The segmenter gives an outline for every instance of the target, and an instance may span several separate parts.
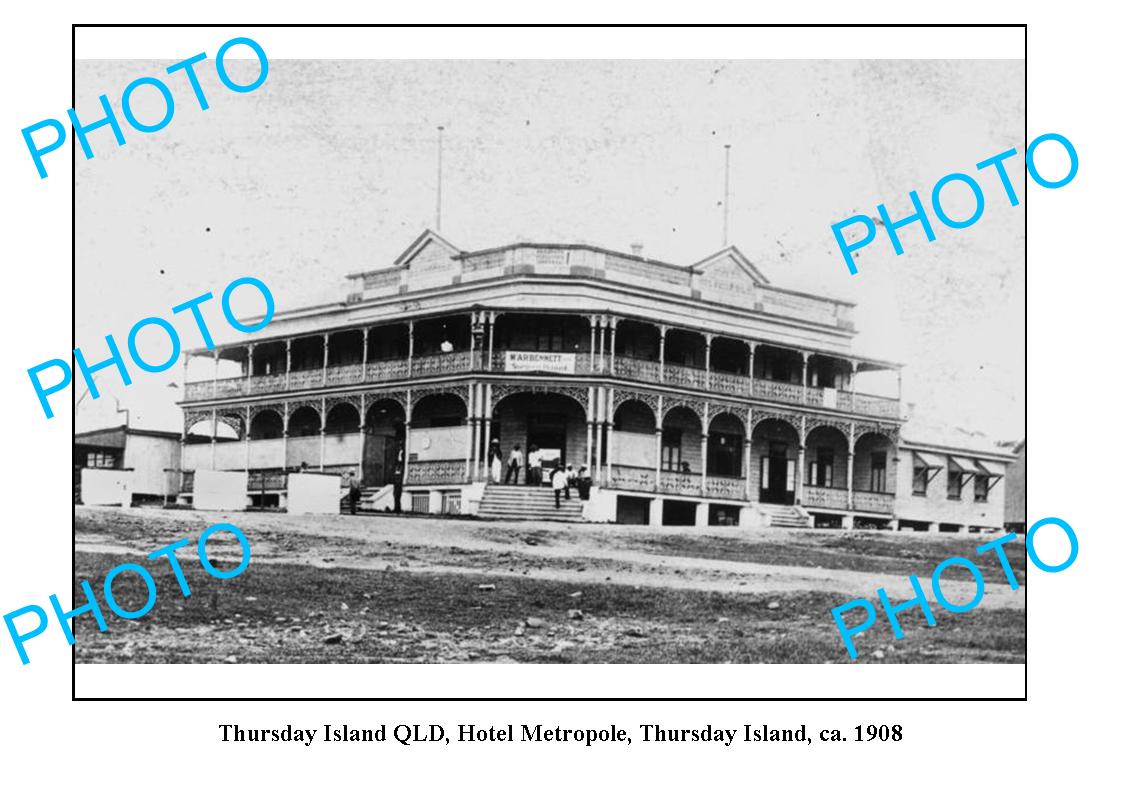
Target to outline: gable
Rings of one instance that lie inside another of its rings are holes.
[[[446,246],[435,240],[425,242],[409,259],[405,261],[404,265],[411,273],[440,271],[453,268],[457,265],[453,258],[458,252],[450,247]]]
[[[744,257],[738,257],[735,250],[726,250],[693,266],[694,274],[694,288],[701,298],[720,303],[745,305],[750,307],[754,305],[757,286],[768,282]]]

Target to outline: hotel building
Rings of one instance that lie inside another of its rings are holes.
[[[350,274],[351,291],[338,303],[283,312],[258,336],[186,353],[182,497],[190,501],[196,469],[245,470],[249,505],[284,507],[287,473],[299,468],[334,473],[355,470],[365,486],[364,507],[385,508],[398,471],[406,511],[551,518],[552,493],[527,487],[525,466],[518,487],[493,483],[488,452],[539,449],[549,469],[555,461],[587,467],[594,484],[589,501],[566,512],[588,520],[680,525],[757,524],[897,527],[904,483],[912,500],[915,463],[952,454],[901,446],[900,365],[855,353],[851,303],[777,287],[733,246],[689,265],[646,259],[637,245],[629,254],[586,245],[519,243],[467,252],[427,230],[391,266]],[[895,371],[896,395],[875,395],[861,391],[864,373]],[[1001,508],[996,522],[958,518],[955,524],[1001,527]]]

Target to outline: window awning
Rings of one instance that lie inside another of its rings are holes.
[[[953,456],[949,458],[952,466],[964,472],[971,474],[985,474],[985,471],[981,471],[973,461],[959,457]]]
[[[939,470],[943,468],[942,462],[941,464],[933,457],[928,456],[917,451],[913,451],[914,465],[922,467],[931,470]]]
[[[997,480],[1003,478],[1003,473],[989,467],[985,463],[977,459],[973,461],[977,467],[980,474],[988,478]]]

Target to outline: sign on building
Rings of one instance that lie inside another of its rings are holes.
[[[506,355],[505,368],[506,372],[544,372],[564,374],[574,374],[576,370],[576,354],[569,353],[507,351]]]

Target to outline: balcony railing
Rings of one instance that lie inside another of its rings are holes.
[[[407,378],[466,374],[486,364],[486,356],[464,350],[453,352],[414,357],[411,364],[406,358],[333,366],[323,369],[294,370],[289,374],[276,374],[188,383],[185,392],[186,402],[247,395],[262,395],[286,390],[311,389],[325,385],[331,387],[397,380]],[[732,397],[752,397],[794,405],[824,408],[894,419],[899,417],[898,399],[759,378],[751,379],[745,375],[712,370],[708,376],[709,391]],[[499,350],[492,353],[490,372],[527,373],[552,373],[562,375],[592,375],[598,373],[597,362],[588,352],[540,352]],[[622,356],[615,356],[614,376],[652,384],[662,383],[702,390],[707,389],[707,372],[702,368],[664,363],[661,382],[659,361]],[[509,353],[524,357],[508,357]]]
[[[854,490],[853,495],[855,511],[865,511],[886,514],[893,513],[894,497],[892,493],[870,492]]]
[[[684,473],[663,470],[659,475],[659,493],[664,494],[736,500],[746,500],[746,481],[741,478],[718,476],[707,476],[705,490],[702,489],[702,477],[700,473]],[[652,468],[648,468],[624,465],[613,465],[609,487],[615,489],[631,491],[656,492],[656,471]]]
[[[816,508],[822,508],[842,510],[848,510],[847,489],[805,484],[802,501],[805,506]]]
[[[427,485],[460,484],[466,480],[465,461],[461,460],[445,460],[409,462],[407,466],[407,481],[409,485]]]

